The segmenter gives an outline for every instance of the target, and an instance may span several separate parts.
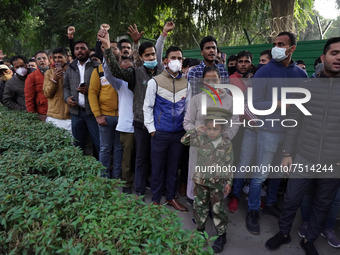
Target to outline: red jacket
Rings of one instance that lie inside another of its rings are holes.
[[[46,97],[44,96],[43,89],[44,76],[40,70],[37,70],[32,73],[28,75],[26,80],[25,83],[25,96],[26,108],[28,112],[43,114],[47,113],[48,106],[48,102]]]
[[[237,72],[233,73],[235,74],[230,75],[230,84],[237,86],[238,88],[242,90],[243,94],[244,92],[245,94],[246,86],[243,81],[242,78],[243,76]]]

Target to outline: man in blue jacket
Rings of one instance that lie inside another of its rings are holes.
[[[330,207],[333,202],[337,192],[340,187],[340,161],[339,157],[340,153],[340,129],[338,128],[340,124],[340,115],[339,111],[340,105],[340,37],[330,38],[326,43],[321,58],[324,65],[324,69],[315,79],[310,79],[302,84],[303,88],[308,89],[311,95],[310,100],[303,106],[312,114],[305,116],[297,107],[292,105],[289,109],[287,118],[296,120],[299,124],[294,127],[285,129],[285,140],[283,145],[282,154],[283,158],[282,165],[290,168],[289,179],[282,209],[279,220],[279,232],[265,243],[265,247],[270,250],[277,250],[282,244],[286,244],[290,242],[291,238],[290,234],[295,216],[305,194],[310,189],[314,190],[313,199],[313,206],[306,231],[300,244],[307,255],[315,255],[319,254],[314,245],[314,242],[318,237],[325,223]],[[300,97],[300,95],[294,95],[294,97]]]
[[[263,166],[268,166],[272,164],[275,155],[280,143],[282,143],[284,138],[284,128],[281,124],[282,117],[280,112],[281,110],[281,101],[280,89],[283,87],[295,87],[299,84],[293,83],[294,79],[287,78],[307,78],[306,72],[297,66],[292,59],[292,55],[296,48],[296,36],[290,32],[280,32],[273,43],[272,54],[273,59],[266,65],[256,72],[252,82],[253,88],[253,105],[256,110],[266,110],[271,108],[273,103],[273,88],[278,88],[278,107],[273,113],[265,116],[259,116],[263,123],[258,132],[257,147],[257,158],[256,163],[258,171],[254,173],[249,187],[248,208],[248,213],[246,219],[246,227],[249,232],[256,235],[260,234],[260,228],[258,219],[261,202],[261,192],[262,184],[268,176],[269,172],[264,170]],[[280,211],[277,207],[277,195],[280,183],[280,179],[269,179],[265,204],[263,212],[279,218]],[[275,119],[275,121],[266,121],[270,119]]]
[[[181,72],[183,59],[182,50],[174,46],[170,46],[166,52],[165,58],[166,66],[165,70],[160,74],[148,81],[148,86],[146,92],[143,109],[144,115],[144,124],[151,135],[151,163],[152,167],[151,182],[151,191],[153,195],[152,200],[154,204],[159,204],[162,196],[164,182],[165,180],[165,189],[167,204],[180,211],[187,211],[187,208],[180,204],[175,198],[178,167],[182,149],[181,138],[185,133],[183,123],[188,86],[187,80],[183,77]]]

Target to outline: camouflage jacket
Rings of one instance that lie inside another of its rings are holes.
[[[215,147],[212,140],[205,134],[199,135],[195,128],[190,130],[181,138],[181,142],[185,145],[198,147],[198,151],[197,160],[193,177],[194,182],[199,184],[203,184],[208,181],[213,183],[220,182],[224,182],[228,184],[232,185],[233,174],[232,170],[233,156],[232,144],[230,140],[225,137],[222,138],[219,144]]]

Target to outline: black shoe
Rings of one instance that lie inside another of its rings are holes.
[[[212,249],[213,249],[215,253],[221,253],[223,250],[224,246],[226,242],[226,233],[225,233],[221,235],[215,240],[215,241],[212,247]]]
[[[195,225],[196,225],[196,221],[194,217],[192,217],[192,220]]]
[[[251,233],[255,235],[259,235],[260,234],[259,217],[259,212],[254,210],[252,210],[247,213],[246,222],[246,224],[247,230]]]
[[[266,215],[271,215],[277,218],[279,218],[281,211],[276,204],[272,206],[267,206],[265,205],[263,209],[263,213],[268,214]]]
[[[302,239],[300,243],[300,245],[306,253],[306,255],[319,255],[319,254],[315,247],[313,242],[309,241],[305,242],[305,239]]]
[[[291,242],[291,238],[289,234],[286,238],[284,235],[280,230],[275,236],[271,238],[265,243],[265,247],[269,250],[275,250],[279,249],[279,247],[283,244],[289,244],[287,243]]]
[[[193,203],[195,201],[189,198],[187,198],[187,204],[191,207],[193,207]]]
[[[132,188],[130,187],[123,187],[122,191],[123,193],[132,194]]]

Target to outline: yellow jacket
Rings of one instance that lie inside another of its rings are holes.
[[[45,98],[46,96],[48,101],[48,105],[47,116],[49,116],[58,119],[70,119],[69,108],[67,104],[65,103],[63,95],[63,78],[59,79],[57,83],[53,82],[52,80],[54,73],[54,68],[50,68],[52,69],[47,70],[44,76],[43,91]]]
[[[103,74],[103,70],[102,65],[99,65],[98,68],[94,68],[91,76],[89,89],[88,92],[88,98],[90,105],[92,111],[95,117],[98,117],[103,115],[114,116],[118,116],[118,95],[116,91],[109,83]]]

